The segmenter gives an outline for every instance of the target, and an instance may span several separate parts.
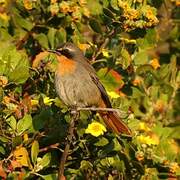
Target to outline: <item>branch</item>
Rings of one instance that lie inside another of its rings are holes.
[[[107,46],[110,40],[114,35],[115,33],[114,28],[107,36],[104,41],[98,49],[97,52],[94,53],[92,57],[92,61],[95,61],[97,57],[101,54],[102,50],[103,49]]]
[[[68,135],[67,135],[65,148],[61,158],[59,167],[58,178],[59,180],[63,180],[65,179],[64,176],[64,168],[66,160],[67,160],[68,154],[70,147],[70,146],[72,142],[73,133],[74,131],[75,121],[77,121],[79,117],[79,112],[76,110],[75,110],[71,112],[72,116],[68,131]]]
[[[16,47],[18,50],[22,49],[22,47],[27,40],[32,34],[32,32],[27,32],[23,38],[16,43]]]
[[[120,110],[119,109],[107,108],[98,108],[94,107],[82,108],[80,107],[75,110],[71,111],[72,116],[68,131],[68,135],[67,135],[65,148],[60,161],[59,169],[58,174],[58,178],[59,180],[63,180],[65,179],[64,174],[64,170],[66,161],[68,156],[68,151],[69,153],[70,146],[72,142],[73,134],[75,125],[75,121],[77,121],[79,117],[79,111],[84,111],[82,110],[89,111],[104,111],[117,112],[117,114]]]
[[[101,54],[103,48],[105,48],[109,42],[110,39],[108,38],[107,37],[100,47],[97,52],[98,53],[94,53],[92,59],[92,61],[95,61],[97,57]]]
[[[50,145],[46,147],[40,149],[39,152],[49,151],[47,150],[51,149],[60,149],[58,148],[59,144],[60,143],[57,143]]]
[[[104,111],[108,112],[106,111],[113,112],[118,112],[116,113],[122,112],[118,109],[110,108],[101,108],[97,107],[99,108],[95,107],[88,107],[86,108],[80,107],[76,109],[78,110],[76,111],[84,111],[82,110],[87,111]]]

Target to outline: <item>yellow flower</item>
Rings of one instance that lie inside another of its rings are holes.
[[[159,98],[155,104],[154,108],[156,111],[161,113],[165,111],[166,107],[166,103],[162,100],[160,99]]]
[[[134,82],[132,82],[134,86],[137,86],[142,83],[142,79],[140,77],[136,77],[133,81]]]
[[[72,10],[70,6],[70,4],[71,3],[67,2],[64,1],[60,3],[60,10],[62,13],[67,14],[68,12],[72,12]]]
[[[59,10],[59,8],[58,3],[52,3],[50,6],[50,11],[52,16],[54,16],[58,14]]]
[[[155,145],[159,144],[159,138],[156,136],[155,135],[151,137],[150,136],[140,135],[138,137],[137,135],[137,140],[140,142],[138,143],[150,145]]]
[[[151,60],[150,63],[153,67],[155,69],[159,68],[160,67],[159,60],[156,58],[155,58]]]
[[[104,57],[109,57],[109,53],[107,49],[102,49],[102,53]]]
[[[28,139],[28,134],[24,134],[23,137],[24,141],[28,141],[29,137]]]
[[[87,7],[83,7],[83,13],[86,17],[90,17],[90,12],[88,8]]]
[[[148,9],[146,13],[146,17],[149,19],[153,19],[154,17],[154,15],[151,9]]]
[[[45,97],[44,99],[43,97],[43,101],[45,105],[51,105],[54,100],[55,99],[50,99],[49,97]]]
[[[30,0],[23,0],[24,6],[27,10],[31,10],[33,6],[32,5],[32,1]]]
[[[57,0],[51,0],[51,4],[53,4],[57,2]]]
[[[138,19],[139,15],[139,11],[131,8],[127,8],[129,9],[125,10],[124,17],[125,15],[126,19],[132,20],[137,19]]]
[[[5,104],[9,104],[11,100],[11,98],[7,96],[4,96],[3,99],[2,103]]]
[[[147,132],[151,130],[150,129],[147,125],[146,123],[142,122],[139,123],[139,129],[138,127],[139,130]]]
[[[44,104],[47,105],[51,105],[54,101],[56,99],[51,99],[48,97],[44,97],[43,100]],[[38,105],[39,104],[39,100],[37,99],[31,99],[31,105],[34,106]]]
[[[78,47],[84,52],[88,49],[91,47],[89,46],[91,45],[87,44],[78,43]]]
[[[54,104],[59,107],[61,107],[62,104],[59,98],[56,97],[54,100]]]
[[[92,123],[88,125],[87,130],[86,128],[85,133],[88,133],[96,137],[97,137],[104,134],[105,131],[106,133],[106,129],[105,126],[98,122],[95,121],[93,122]]]
[[[8,2],[7,0],[0,0],[1,7],[3,8],[7,6]]]
[[[5,87],[7,85],[8,81],[7,77],[5,76],[0,76],[0,86]]]
[[[0,18],[4,20],[6,22],[8,22],[10,18],[6,13],[0,13]]]
[[[39,101],[35,99],[32,99],[31,101],[31,105],[34,106],[38,105]]]
[[[180,1],[178,0],[176,0],[176,6],[180,7],[178,6],[180,6]]]
[[[87,1],[85,0],[81,0],[79,1],[80,5],[82,5],[83,6],[87,4]]]
[[[173,162],[171,163],[170,164],[170,172],[172,173],[176,173],[179,169],[180,171],[180,168],[178,164],[179,163]]]
[[[135,156],[137,157],[135,158],[139,161],[145,160],[144,159],[144,153],[142,151],[138,151]]]
[[[119,98],[121,96],[119,94],[113,91],[107,91],[108,95],[112,98]]]

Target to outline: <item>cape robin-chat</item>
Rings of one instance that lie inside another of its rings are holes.
[[[57,93],[60,98],[67,106],[74,107],[91,107],[110,108],[112,107],[106,91],[105,89],[99,80],[93,68],[89,63],[81,50],[72,43],[67,42],[69,43],[65,43],[55,50],[49,50],[57,55],[58,65],[55,74],[55,85]],[[122,121],[116,112],[108,111],[99,111],[100,116],[102,117],[107,126],[113,130],[117,134],[123,133],[131,136],[131,132],[127,125]]]

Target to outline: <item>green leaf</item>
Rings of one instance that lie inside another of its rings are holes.
[[[100,69],[97,73],[98,76],[105,87],[108,91],[114,91],[123,86],[124,83],[119,73],[113,70],[112,70],[107,73],[107,68],[104,68]]]
[[[54,49],[55,45],[54,47],[55,39],[55,35],[57,30],[54,28],[50,28],[48,32],[48,36],[47,34],[49,42],[52,49]]]
[[[111,0],[110,3],[113,9],[119,11],[118,2],[117,0]]]
[[[18,121],[17,126],[17,132],[19,135],[23,133],[25,131],[31,128],[32,128],[32,119],[31,115],[26,114],[23,118]]]
[[[161,92],[167,94],[168,94],[169,98],[171,97],[174,91],[174,88],[169,84],[162,84],[160,87]]]
[[[6,121],[10,127],[14,130],[16,130],[17,123],[15,118],[13,117],[15,116],[10,116]]]
[[[131,57],[129,53],[126,49],[122,48],[121,53],[121,61],[120,59],[122,66],[123,69],[127,69],[131,62]]]
[[[147,74],[148,72],[152,72],[150,73],[154,74],[154,70],[152,66],[148,64],[144,65],[139,66],[136,70],[136,73],[139,75]]]
[[[4,96],[4,92],[2,87],[0,87],[0,103],[2,101]]]
[[[171,76],[173,71],[176,72],[176,69],[172,69],[172,65],[171,67],[172,64],[163,64],[160,68],[158,72],[157,71],[157,76],[159,76],[162,82],[163,81],[167,83],[169,83],[170,79],[171,81]]]
[[[43,48],[48,49],[49,47],[48,40],[47,36],[43,33],[41,33],[34,36],[34,37]]]
[[[139,48],[139,49],[143,50],[152,48],[156,45],[157,38],[156,31],[155,29],[148,29],[146,34],[144,38],[141,38],[137,39],[137,44]]]
[[[53,180],[58,179],[58,178],[57,174],[50,174],[46,175],[41,175],[41,177],[45,180]]]
[[[20,59],[18,64],[12,72],[9,72],[8,77],[9,75],[9,80],[13,82],[22,83],[26,81],[29,76],[29,62],[27,61],[27,57],[22,55],[21,57],[21,61]]]
[[[118,152],[122,149],[122,147],[116,138],[113,139],[114,146],[113,150],[115,151],[119,151]]]
[[[12,41],[13,38],[12,37],[8,32],[6,29],[2,28],[0,28],[0,41]],[[0,23],[1,25],[1,21]]]
[[[148,55],[146,51],[141,51],[137,52],[137,53],[134,58],[133,60],[134,60],[135,65],[140,65],[144,64],[148,62]]]
[[[0,146],[0,153],[4,155],[5,155],[6,151],[5,153],[5,150],[3,146]]]
[[[33,118],[33,126],[35,130],[39,130],[43,128],[45,123],[46,123],[46,122],[52,115],[51,110],[49,109],[43,109],[40,113],[40,114],[35,115]]]
[[[65,29],[61,27],[56,33],[57,41],[57,46],[59,43],[63,43],[66,42],[67,36]]]
[[[112,11],[107,8],[103,8],[103,13],[107,16],[111,18],[114,18],[114,15]]]
[[[177,156],[176,152],[173,150],[173,147],[170,140],[168,139],[163,138],[163,141],[162,139],[160,143],[157,147],[155,152],[161,159],[162,157],[161,161],[163,161],[163,159],[166,159],[170,161],[170,162],[175,161],[175,160]]]
[[[99,21],[98,21],[94,19],[90,19],[89,24],[93,31],[97,33],[102,33],[101,25],[100,25]]]
[[[29,31],[31,31],[33,27],[33,23],[21,16],[20,16],[18,11],[16,11],[18,10],[14,8],[13,10],[13,14],[14,13],[12,17],[15,24],[15,25],[25,29]]]
[[[12,139],[12,143],[13,147],[20,146],[18,145],[22,144],[23,139],[22,138],[21,136],[17,136]]]
[[[138,98],[142,96],[146,96],[145,95],[141,90],[136,87],[132,87],[132,97],[134,98]]]
[[[4,143],[7,143],[8,141],[8,139],[6,137],[0,136],[0,141]]]
[[[83,160],[81,162],[80,169],[86,170],[94,168],[93,167],[93,166],[89,161]]]
[[[38,141],[35,140],[32,144],[31,151],[31,159],[34,165],[35,163],[36,165],[37,158],[39,151],[39,145]]]
[[[108,144],[109,143],[108,139],[107,139],[103,137],[99,139],[98,142],[97,142],[93,145],[98,146],[104,146]]]
[[[0,43],[0,48],[2,48],[2,50],[0,53],[0,65],[1,63],[0,70],[0,75],[5,75],[8,79],[9,82],[13,82],[19,84],[25,82],[29,76],[29,62],[26,54],[22,52],[17,51],[15,46],[4,43]]]
[[[92,15],[98,15],[102,13],[102,5],[101,5],[99,0],[94,0],[92,3],[92,0],[87,0],[87,6]]]
[[[46,153],[43,157],[39,163],[39,165],[43,167],[43,168],[49,165],[49,164],[51,160],[51,153]]]

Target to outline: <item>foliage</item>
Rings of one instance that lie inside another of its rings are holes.
[[[119,108],[121,117],[129,126],[133,133],[132,139],[123,135],[119,137],[97,122],[103,122],[98,115],[92,118],[89,112],[82,112],[68,159],[66,163],[65,174],[67,179],[157,179],[177,179],[180,174],[180,158],[179,153],[180,131],[179,114],[180,108],[179,100],[180,96],[179,92],[180,74],[178,70],[179,64],[178,60],[180,47],[179,40],[179,0],[160,0],[156,1],[150,0],[82,0],[78,1],[38,0],[0,0],[0,102],[0,178],[5,179],[57,179],[57,173],[60,157],[64,148],[66,133],[70,117],[68,109],[57,97],[54,87],[54,75],[55,59],[44,50],[56,48],[61,42],[72,41],[83,50],[96,70],[99,77],[107,90],[114,108]],[[102,132],[93,134],[92,123],[97,123]]]

